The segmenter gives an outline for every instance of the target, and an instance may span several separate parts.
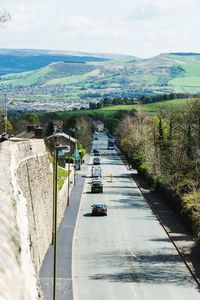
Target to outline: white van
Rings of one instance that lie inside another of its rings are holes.
[[[96,178],[97,177],[101,177],[101,170],[100,166],[93,166],[91,170],[91,176]]]

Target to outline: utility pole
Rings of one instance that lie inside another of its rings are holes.
[[[57,178],[58,160],[58,149],[59,148],[55,149],[55,174],[54,172],[55,176],[55,195],[54,212],[54,251],[53,268],[53,300],[56,300],[56,287],[57,263]]]
[[[8,95],[4,94],[5,97],[4,102],[5,115],[4,119],[5,123],[5,133],[7,133],[7,96]]]
[[[56,169],[56,151],[58,150],[54,149],[53,160],[53,213],[52,228],[52,245],[54,244],[55,230],[55,223],[54,225],[55,221],[55,197],[56,189],[57,181],[55,173]]]

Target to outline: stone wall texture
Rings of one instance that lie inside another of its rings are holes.
[[[0,143],[0,238],[1,242],[0,247],[0,299],[13,300],[30,300],[42,299],[43,296],[39,286],[38,277],[41,265],[52,238],[52,194],[53,196],[52,183],[53,177],[52,166],[49,161],[48,154],[43,140],[27,140],[29,141],[7,142]],[[67,179],[58,195],[58,223],[60,223],[65,212],[67,201],[67,190],[68,186]],[[71,187],[73,186],[73,170],[70,175]]]

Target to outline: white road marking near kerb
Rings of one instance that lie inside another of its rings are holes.
[[[133,286],[131,285],[130,287],[135,296],[136,298],[137,296],[137,295]]]

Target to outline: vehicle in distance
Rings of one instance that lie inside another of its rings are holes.
[[[103,193],[103,185],[101,181],[96,181],[98,180],[92,182],[91,190],[91,193]]]
[[[93,165],[100,165],[101,163],[99,158],[98,157],[94,157],[96,158],[93,158]]]
[[[93,177],[92,179],[92,183],[94,182],[98,182],[97,181],[102,183],[102,178],[100,177]]]
[[[101,177],[101,170],[100,166],[93,166],[91,170],[91,176],[93,177],[97,177],[95,178],[100,177]]]
[[[107,216],[107,206],[104,204],[94,204],[90,207],[92,207],[92,215],[103,215]]]
[[[109,139],[108,142],[107,149],[110,150],[114,150],[115,149],[114,145],[114,141],[111,139]]]
[[[81,170],[81,168],[80,164],[75,164],[74,167],[75,170]]]
[[[98,149],[93,149],[93,154],[97,156],[100,156],[100,153]]]

